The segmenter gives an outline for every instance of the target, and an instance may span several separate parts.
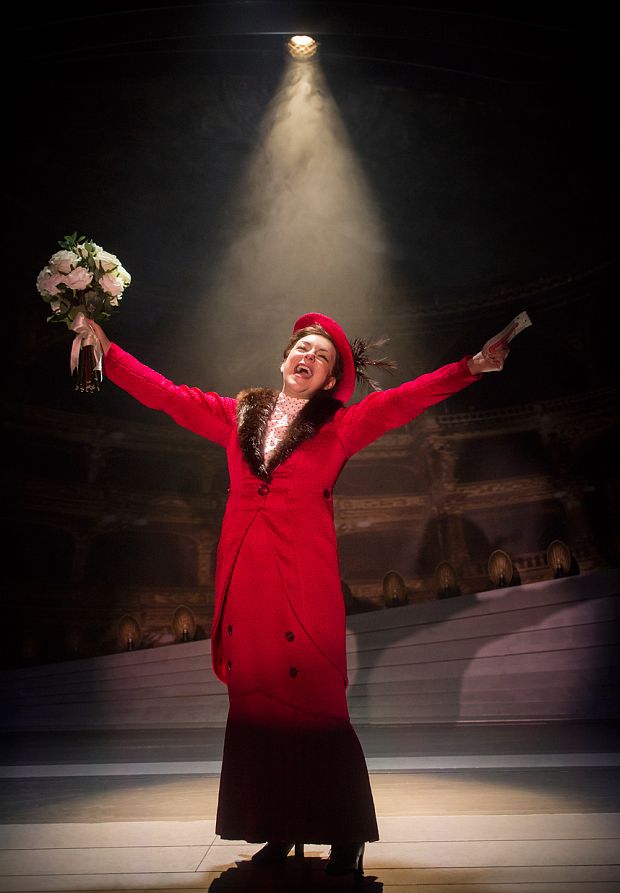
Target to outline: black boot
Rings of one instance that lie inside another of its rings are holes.
[[[303,851],[304,843],[272,841],[267,843],[258,852],[253,855],[251,860],[255,863],[262,864],[276,864],[285,862],[293,846],[295,846],[295,858],[303,858],[304,849]]]
[[[329,856],[328,862],[325,871],[327,876],[340,876],[351,874],[359,881],[363,876],[363,858],[365,847],[365,843],[354,843],[352,844],[346,844],[332,845]]]

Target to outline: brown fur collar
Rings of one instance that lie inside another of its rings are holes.
[[[325,393],[319,393],[309,400],[290,425],[285,436],[272,455],[267,464],[264,459],[264,445],[268,421],[277,399],[278,392],[268,388],[252,388],[241,391],[237,396],[237,422],[239,441],[242,452],[252,471],[262,480],[269,481],[274,469],[291,455],[295,448],[318,432],[343,404]]]

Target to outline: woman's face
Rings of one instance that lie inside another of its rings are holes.
[[[332,373],[336,360],[336,349],[329,339],[319,334],[309,334],[300,338],[294,345],[282,364],[281,369],[283,376],[283,391],[287,396],[308,399],[320,390],[330,390],[335,386],[336,380]]]

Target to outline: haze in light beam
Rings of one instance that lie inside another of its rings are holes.
[[[258,143],[243,178],[231,216],[226,251],[205,295],[198,326],[217,333],[218,347],[227,366],[227,388],[258,383],[276,385],[273,374],[278,369],[281,348],[297,315],[313,309],[335,316],[353,336],[368,333],[360,329],[368,315],[376,318],[383,296],[389,292],[390,273],[384,232],[373,206],[373,200],[317,60],[306,62],[289,61],[279,88],[265,114]],[[258,330],[262,334],[259,345],[251,335]]]

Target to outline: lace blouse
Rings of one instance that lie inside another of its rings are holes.
[[[265,462],[268,462],[271,456],[285,435],[288,427],[308,401],[303,398],[297,398],[286,396],[284,392],[280,392],[267,425],[264,450]]]

